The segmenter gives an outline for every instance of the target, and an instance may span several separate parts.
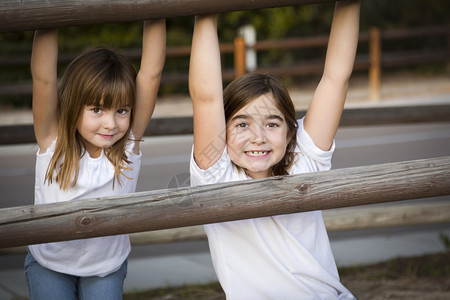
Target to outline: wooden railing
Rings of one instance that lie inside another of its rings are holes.
[[[183,187],[165,190],[150,191],[112,197],[88,199],[41,205],[33,205],[0,209],[0,248],[5,248],[47,242],[79,239],[102,236],[157,230],[292,213],[389,202],[438,196],[450,195],[450,157],[435,158],[333,170],[332,171],[259,179],[193,187]]]

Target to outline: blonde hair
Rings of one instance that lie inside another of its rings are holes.
[[[136,71],[126,56],[113,49],[100,46],[85,51],[70,63],[62,78],[58,93],[58,135],[54,153],[47,169],[45,179],[48,183],[57,182],[62,190],[67,190],[76,184],[78,177],[80,159],[85,153],[84,141],[77,129],[77,125],[84,106],[100,106],[107,109],[125,106],[129,106],[131,110],[130,126],[126,134],[113,145],[105,150],[105,154],[114,167],[115,171],[115,178],[121,185],[120,176],[130,163],[125,152],[125,146],[129,138],[131,127],[134,121],[135,87]]]
[[[286,137],[290,140],[286,148],[285,156],[276,164],[272,168],[272,176],[283,175],[288,175],[289,170],[295,159],[295,151],[296,142],[297,124],[294,105],[286,88],[280,79],[270,74],[250,73],[242,76],[232,81],[224,90],[224,106],[226,123],[241,109],[247,105],[256,98],[265,94],[271,94],[275,101],[277,107],[283,115],[286,121],[288,129]]]

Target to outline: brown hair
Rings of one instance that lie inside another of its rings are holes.
[[[226,122],[228,122],[237,112],[259,96],[266,94],[271,94],[275,101],[277,107],[283,115],[287,123],[288,128],[287,137],[290,140],[287,146],[285,154],[281,161],[272,167],[272,176],[281,175],[288,175],[288,172],[294,161],[295,157],[294,151],[296,144],[297,123],[295,113],[295,109],[290,96],[286,88],[280,79],[273,75],[269,74],[249,73],[234,80],[224,89],[224,106]]]
[[[59,184],[61,189],[66,190],[75,185],[78,177],[80,158],[85,154],[84,141],[77,129],[77,124],[84,106],[90,105],[103,107],[107,109],[124,106],[129,106],[131,110],[130,126],[126,134],[113,145],[105,150],[105,154],[115,168],[115,177],[120,185],[120,177],[129,162],[125,152],[125,148],[134,119],[135,89],[136,70],[126,56],[113,49],[99,46],[84,52],[70,63],[62,78],[58,93],[58,135],[54,154],[49,164],[45,179],[50,183],[54,180]]]

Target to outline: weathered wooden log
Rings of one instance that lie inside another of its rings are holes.
[[[330,209],[323,211],[323,219],[328,232],[333,232],[349,230],[377,229],[390,227],[413,226],[417,226],[450,223],[450,202],[431,202],[433,203],[398,204],[394,204],[387,206],[373,206],[351,207],[336,209]],[[141,245],[187,241],[202,240],[207,238],[201,225],[177,228],[129,234],[132,245]]]
[[[233,0],[220,1],[200,0],[142,0],[138,1],[124,0],[48,0],[2,0],[0,7],[0,32],[6,32],[30,30],[106,23],[134,21],[148,19],[165,18],[236,11],[316,3],[330,2],[330,0]]]
[[[371,206],[343,208],[339,209],[331,209],[323,211],[324,222],[328,232],[333,232],[347,230],[376,229],[389,227],[414,226],[425,226],[437,224],[444,224],[450,222],[450,203],[442,202],[434,202],[422,204],[397,204],[386,206],[375,207]],[[202,225],[184,227],[142,232],[130,234],[130,240],[132,245],[146,245],[166,243],[206,240],[206,235]],[[0,249],[0,255],[17,254],[25,254],[27,250],[26,246],[21,246],[17,247],[7,248]]]
[[[292,213],[421,198],[446,195],[450,195],[450,156],[419,160],[333,170],[326,172],[303,174],[201,186],[144,192],[112,197],[64,202],[51,204],[8,208],[0,210],[0,248],[4,248],[53,241],[59,241],[172,228]]]

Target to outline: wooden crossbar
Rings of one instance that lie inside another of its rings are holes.
[[[5,248],[46,242],[68,240],[181,227],[267,216],[396,201],[450,195],[450,156],[444,157],[340,169],[323,172],[233,182],[195,187],[182,187],[173,189],[144,192],[105,198],[80,200],[42,205],[33,205],[0,209],[0,248]]]
[[[2,0],[0,7],[0,32],[6,32],[30,30],[106,23],[135,21],[149,19],[165,18],[236,11],[257,9],[327,2],[334,2],[329,0],[226,0],[222,1],[200,0],[142,0],[138,1],[124,0],[46,0]]]

